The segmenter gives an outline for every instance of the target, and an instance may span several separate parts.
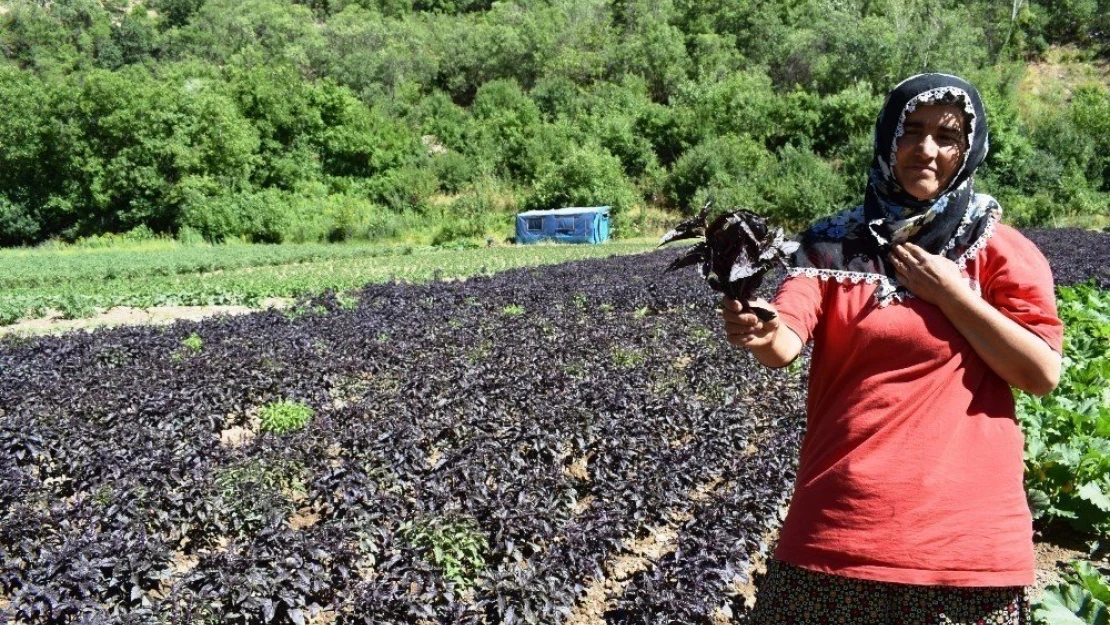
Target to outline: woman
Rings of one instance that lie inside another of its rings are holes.
[[[1017,231],[999,223],[1001,211],[994,198],[974,192],[971,178],[988,153],[987,121],[979,93],[962,79],[940,73],[910,77],[890,92],[876,124],[873,161],[863,205],[820,220],[802,234],[792,270],[770,306],[778,316],[765,324],[726,299],[722,313],[729,342],[748,349],[767,367],[787,366],[813,341],[805,435],[793,499],[750,621],[759,624],[1028,623],[1025,588],[1034,582],[1032,523],[1023,488],[1023,437],[1016,422],[1011,386],[1039,395],[1049,393],[1058,384],[1062,335],[1049,266],[1041,253]]]

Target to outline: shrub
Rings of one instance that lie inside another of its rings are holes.
[[[437,180],[440,190],[446,193],[458,193],[464,186],[472,181],[478,173],[478,169],[473,159],[457,152],[448,152],[431,157],[431,171]]]
[[[482,184],[471,188],[457,198],[434,220],[440,224],[432,237],[431,244],[438,246],[454,243],[459,244],[466,240],[477,246],[479,238],[486,236],[491,230],[503,229],[503,223],[508,222],[508,217],[496,207],[488,185]]]
[[[619,228],[621,218],[636,202],[637,194],[636,189],[624,175],[620,161],[606,150],[596,146],[587,146],[573,149],[570,154],[543,173],[525,203],[526,209],[549,209],[573,206],[610,206],[615,229]]]
[[[11,201],[0,193],[0,246],[21,245],[33,242],[38,238],[40,227],[35,217],[22,205]]]
[[[709,139],[687,152],[675,163],[667,184],[669,201],[685,212],[691,213],[702,206],[699,202],[708,189],[720,194],[722,189],[730,189],[735,199],[751,201],[754,197],[751,186],[773,165],[772,157],[761,144],[751,138],[732,135],[725,135]],[[719,205],[727,205],[719,203],[725,199],[721,196],[718,200]]]
[[[561,162],[583,143],[579,132],[568,122],[561,121],[551,124],[543,124],[535,128],[532,135],[524,144],[515,171],[515,179],[523,184],[533,184],[555,163]]]
[[[776,219],[787,229],[798,229],[816,218],[839,209],[854,201],[858,203],[861,199],[853,191],[856,185],[851,185],[827,163],[807,148],[798,148],[788,144],[778,152],[776,162],[760,181],[760,196],[767,203],[766,216]]]
[[[396,237],[406,230],[413,219],[413,214],[408,212],[400,214],[389,211],[375,205],[375,209],[367,215],[366,220],[360,231],[361,238],[371,241],[388,239]]]
[[[1070,116],[1078,134],[1090,138],[1095,144],[1095,149],[1089,162],[1089,177],[1095,185],[1103,190],[1110,191],[1110,89],[1100,85],[1087,85],[1077,89],[1074,95]]]
[[[869,157],[872,133],[876,117],[882,105],[882,99],[873,93],[869,84],[858,82],[841,91],[823,98],[819,105],[820,121],[814,137],[813,149],[822,154],[829,154],[844,149],[858,137],[866,137]]]
[[[361,197],[348,194],[334,194],[316,203],[317,221],[321,227],[323,238],[330,242],[336,242],[365,237],[366,230],[373,214],[383,211],[380,207]],[[316,240],[312,237],[306,235],[302,240],[307,241]],[[305,221],[311,224],[311,219]]]
[[[417,105],[413,113],[423,135],[432,137],[437,142],[451,151],[461,151],[465,149],[468,134],[472,124],[469,113],[463,108],[457,105],[443,92],[436,92],[422,98]]]
[[[775,110],[780,106],[769,77],[760,70],[735,73],[718,83],[699,84],[689,87],[678,99],[678,104],[690,107],[697,121],[696,127],[702,138],[709,138],[719,135],[747,135],[759,141],[765,140],[775,127],[772,121],[775,117]]]
[[[419,168],[415,164],[391,170],[364,181],[359,181],[352,185],[351,192],[362,191],[373,201],[394,212],[402,212],[408,210],[424,211],[427,207],[428,200],[437,191],[438,183],[432,170]]]
[[[522,165],[527,162],[525,155],[526,147],[540,126],[540,114],[537,106],[513,80],[496,80],[485,84],[478,89],[471,110],[474,121],[468,151],[499,175],[520,179]]]

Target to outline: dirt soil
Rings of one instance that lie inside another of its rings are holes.
[[[1070,563],[1074,560],[1085,560],[1090,558],[1086,539],[1068,531],[1054,531],[1035,538],[1035,583],[1029,598],[1034,601],[1040,597],[1046,587],[1061,581],[1063,573],[1070,570]],[[1093,561],[1097,565],[1106,565],[1106,554],[1097,554]]]
[[[259,309],[243,306],[164,306],[147,308],[115,307],[88,318],[76,319],[62,319],[60,313],[54,312],[40,319],[26,320],[9,326],[0,326],[0,336],[12,334],[26,336],[60,334],[78,329],[91,330],[99,328],[123,325],[168,324],[178,320],[199,320],[219,315],[241,315],[271,308],[282,308],[288,306],[294,300],[281,298],[271,298],[263,301]]]
[[[678,537],[673,528],[659,528],[664,530],[644,541],[630,545],[629,553],[611,559],[606,564],[606,578],[587,584],[585,595],[576,607],[568,625],[595,625],[602,622],[602,615],[620,595],[631,576],[652,566],[652,561],[674,549]],[[1039,599],[1046,587],[1060,581],[1062,573],[1069,569],[1069,563],[1076,559],[1086,559],[1088,553],[1085,541],[1080,537],[1064,532],[1058,532],[1051,535],[1037,537],[1035,544],[1035,583],[1029,595],[1031,602]],[[742,597],[742,602],[750,609],[755,603],[757,578],[766,572],[766,556],[758,553],[749,564],[749,575],[756,577],[745,582],[736,581],[731,593]],[[763,538],[768,546],[768,554],[773,552],[778,533],[777,528],[767,532]],[[714,622],[721,625],[736,621],[725,614],[715,614]]]

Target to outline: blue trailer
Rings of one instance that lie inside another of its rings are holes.
[[[548,210],[536,210],[518,213],[516,223],[516,242],[522,244],[534,243],[541,241],[552,241],[572,243],[602,243],[609,239],[610,206],[577,207]]]

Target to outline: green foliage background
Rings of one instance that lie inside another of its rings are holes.
[[[982,171],[979,188],[999,196],[1015,224],[1106,223],[1110,194],[1110,3],[1106,0],[1033,1],[959,0],[321,0],[94,0],[0,1],[0,191],[0,245],[19,245],[143,229],[190,239],[298,242],[393,238],[423,227],[440,243],[507,231],[502,215],[520,209],[582,204],[610,204],[618,237],[651,229],[648,209],[689,211],[711,193],[724,205],[741,203],[794,226],[859,199],[869,158],[871,126],[885,90],[907,75],[928,70],[965,74],[985,92],[993,125],[992,154]],[[1042,68],[1070,68],[1062,79]]]

